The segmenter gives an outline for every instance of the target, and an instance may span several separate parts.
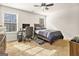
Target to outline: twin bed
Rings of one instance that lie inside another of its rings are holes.
[[[61,32],[61,31],[54,30],[50,30],[42,27],[38,24],[36,24],[34,25],[35,29],[35,33],[37,36],[39,38],[49,42],[51,44],[55,41],[61,39],[65,38],[64,37]]]

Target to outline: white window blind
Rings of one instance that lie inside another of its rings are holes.
[[[4,16],[4,25],[6,28],[6,32],[12,32],[17,30],[16,25],[17,25],[16,22],[16,14],[11,14],[5,13]]]

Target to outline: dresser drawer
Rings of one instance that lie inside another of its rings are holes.
[[[0,54],[3,53],[5,53],[6,47],[6,37],[3,35],[1,35],[0,38]]]

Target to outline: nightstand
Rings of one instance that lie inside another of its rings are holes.
[[[70,43],[70,56],[79,56],[79,43],[72,41],[68,42]]]

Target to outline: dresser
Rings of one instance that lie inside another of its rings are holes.
[[[79,43],[78,43],[71,41],[70,42],[70,56],[79,56]]]
[[[4,54],[6,49],[6,36],[4,34],[0,34],[0,54]]]

